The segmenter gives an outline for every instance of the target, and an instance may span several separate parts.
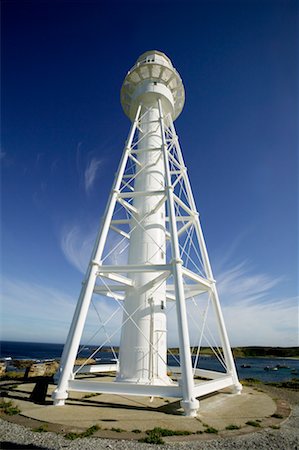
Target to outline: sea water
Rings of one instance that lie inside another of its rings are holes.
[[[286,381],[294,378],[298,378],[299,372],[299,360],[286,358],[255,358],[236,358],[235,360],[237,369],[240,379],[249,378],[254,378],[266,382],[275,382]],[[22,342],[0,341],[0,357],[22,360],[33,360],[42,361],[60,358],[63,350],[63,344],[42,343]],[[224,368],[216,358],[211,356],[203,356],[198,359],[197,367],[204,369],[220,371],[224,372]],[[94,357],[101,363],[106,363],[112,360],[115,356],[112,352],[108,350],[96,353]],[[85,358],[91,355],[96,348],[93,346],[87,346],[82,348],[79,356]],[[178,355],[172,356],[168,356],[168,364],[171,366],[178,365]],[[274,370],[277,365],[286,366],[285,368],[281,368]],[[249,367],[241,367],[243,366],[251,366]],[[264,370],[268,368],[271,370]]]

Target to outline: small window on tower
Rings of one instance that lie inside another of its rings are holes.
[[[161,310],[164,310],[165,306],[164,305],[164,301],[161,301]]]

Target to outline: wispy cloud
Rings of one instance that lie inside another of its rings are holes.
[[[2,311],[2,335],[7,339],[16,340],[20,339],[29,340],[36,340],[36,338],[42,341],[52,340],[57,342],[65,339],[67,331],[75,306],[75,302],[70,295],[57,289],[32,282],[21,280],[14,278],[2,277],[2,303],[1,307]]]
[[[99,169],[102,164],[102,159],[92,158],[87,165],[87,166],[84,173],[84,182],[85,190],[88,194],[92,188],[97,176]]]
[[[87,267],[92,251],[96,235],[96,228],[85,232],[79,225],[74,225],[70,226],[65,226],[62,231],[61,240],[61,247],[64,254],[69,263],[78,269],[82,273],[86,272]]]
[[[226,302],[232,303],[245,302],[254,302],[266,299],[273,288],[283,281],[283,277],[272,277],[268,274],[262,273],[252,273],[248,267],[248,263],[244,262],[227,269],[219,274],[217,278],[218,283],[217,284],[219,292]]]
[[[23,340],[41,342],[55,342],[64,343],[66,338],[75,308],[77,297],[49,286],[36,283],[8,277],[3,277],[2,281],[1,328],[1,338],[8,340]],[[107,302],[101,300],[100,307],[95,299],[90,309],[84,329],[84,334],[81,342],[86,342],[97,332],[97,343],[106,339],[105,332],[100,322],[99,317],[107,323],[106,330],[111,336],[121,324],[121,315],[120,311],[114,315],[117,305],[113,301]]]
[[[244,261],[218,272],[217,285],[226,325],[232,345],[298,345],[298,298],[284,298],[277,296],[277,289],[281,283],[285,281],[284,277],[274,277],[267,273],[257,272],[248,262]],[[81,227],[77,225],[64,228],[61,240],[61,246],[67,260],[81,272],[85,272],[92,251],[97,229],[96,225],[87,232]],[[194,344],[197,344],[196,340],[199,335],[198,324],[200,324],[200,310],[191,301],[187,301],[189,316],[197,319],[189,320],[190,332]],[[177,345],[177,333],[175,311],[175,307],[169,317],[168,326],[168,341],[170,345]],[[215,316],[211,305],[207,322],[218,344],[220,344]],[[110,255],[106,263],[113,264],[126,263],[127,251]],[[109,236],[106,248],[106,255],[117,242],[118,237]],[[198,303],[202,311],[205,304],[201,296]],[[107,309],[112,308],[108,301],[103,303]],[[172,309],[170,304],[167,309]]]
[[[77,225],[72,225],[68,226],[64,226],[61,235],[61,248],[68,262],[76,268],[82,273],[86,272],[87,267],[95,242],[97,231],[97,225],[89,228]],[[105,260],[105,264],[125,264],[128,256],[125,239],[113,232],[108,233],[104,256],[110,254]],[[116,247],[115,251],[111,251],[111,250]]]

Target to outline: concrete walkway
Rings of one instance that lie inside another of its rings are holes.
[[[105,394],[91,394],[71,392],[65,406],[52,406],[51,393],[55,387],[51,384],[48,388],[45,404],[35,404],[30,397],[35,386],[32,382],[19,385],[10,392],[10,396],[15,404],[19,407],[23,416],[52,424],[64,425],[67,429],[71,427],[84,429],[97,424],[102,430],[120,429],[130,433],[134,430],[144,431],[156,427],[160,427],[175,430],[186,430],[194,433],[203,431],[208,427],[212,427],[220,431],[231,425],[248,428],[247,421],[256,421],[266,426],[270,416],[276,412],[276,402],[266,394],[253,388],[245,387],[241,395],[233,394],[225,391],[200,399],[200,409],[196,418],[190,418],[183,416],[183,411],[180,407],[179,401],[172,398],[152,398]]]

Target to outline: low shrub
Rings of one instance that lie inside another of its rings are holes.
[[[101,428],[97,425],[94,425],[90,427],[83,432],[79,433],[71,432],[67,433],[64,437],[69,440],[74,440],[80,438],[88,437],[92,435]]]
[[[218,433],[218,430],[213,427],[207,427],[204,431],[205,433],[209,433],[216,434]]]
[[[21,412],[19,408],[16,405],[15,407],[11,401],[2,401],[4,400],[0,401],[0,408],[3,413],[11,416],[12,415],[16,415],[20,413]]]
[[[40,433],[44,432],[47,432],[48,431],[47,427],[48,429],[48,424],[44,424],[40,426],[31,430],[34,432]]]
[[[257,421],[250,420],[246,422],[246,425],[249,425],[255,427],[261,427],[260,423]]]
[[[229,430],[236,430],[240,429],[240,426],[233,424],[231,424],[225,427],[227,428],[224,429]]]

